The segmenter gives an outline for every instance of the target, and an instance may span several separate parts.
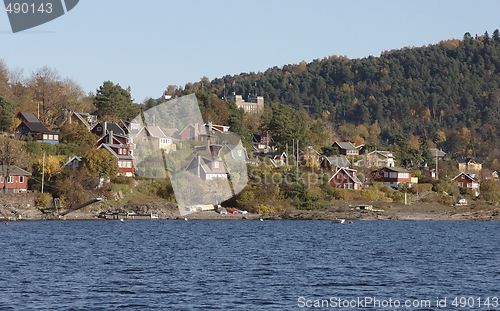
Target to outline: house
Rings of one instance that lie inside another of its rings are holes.
[[[118,126],[124,130],[126,136],[127,135],[132,136],[136,136],[140,131],[142,127],[141,126],[139,123],[131,121],[120,120],[120,121],[118,124]]]
[[[4,192],[5,182],[7,179],[7,193],[17,193],[26,192],[28,187],[28,178],[32,174],[14,165],[9,166],[9,175],[7,178],[7,166],[0,165],[0,192]]]
[[[130,154],[129,150],[129,146],[124,144],[102,144],[97,147],[97,149],[104,149],[114,156],[116,158],[118,165],[118,171],[117,176],[123,176],[130,177],[134,176],[134,157]]]
[[[339,188],[357,190],[361,190],[363,186],[362,182],[356,177],[357,170],[342,167],[338,168],[334,175],[329,180],[330,185],[334,188]]]
[[[207,133],[204,125],[201,125],[197,123],[193,124],[191,123],[187,125],[183,128],[183,129],[176,133],[175,137],[173,138],[176,138],[180,140],[193,140],[200,141],[199,135],[203,135],[207,136]]]
[[[118,125],[114,123],[102,122],[97,124],[89,131],[96,135],[100,137],[104,136],[106,134],[110,131],[113,131],[114,134],[122,135],[126,135],[125,131]]]
[[[320,157],[320,153],[315,150],[312,146],[308,146],[308,147],[304,153],[303,151],[299,159],[302,161],[305,161],[314,159],[314,161],[318,162]]]
[[[429,150],[434,158],[437,158],[439,160],[443,160],[446,156],[447,154],[441,150],[436,148],[430,148]]]
[[[59,144],[59,133],[49,130],[33,113],[29,112],[20,112],[16,114],[16,118],[21,121],[20,125],[16,128],[15,132],[20,133],[25,141],[29,137],[35,141],[40,142],[45,142],[51,144]]]
[[[287,162],[287,154],[284,152],[254,152],[253,155],[259,158],[264,161],[270,161],[271,164],[275,166],[282,166],[286,164]]]
[[[275,146],[276,144],[272,136],[268,134],[252,134],[253,149],[257,152],[276,152],[277,150]]]
[[[233,145],[225,144],[222,148],[221,153],[218,155],[222,156],[227,159],[229,154],[230,154],[231,159],[236,160],[245,161],[245,162],[249,160],[247,152],[245,148],[241,145]]]
[[[360,150],[363,146],[362,145],[357,147],[355,146],[350,142],[336,142],[331,146],[338,149],[339,153],[339,154],[347,156],[358,156]]]
[[[207,181],[219,178],[222,179],[227,179],[228,171],[224,163],[221,158],[217,157],[207,157],[199,155],[195,155],[191,160],[186,168],[186,170],[201,178],[203,181]]]
[[[476,161],[475,159],[466,157],[458,157],[460,158],[456,158],[456,160],[458,164],[458,171],[463,172],[475,174],[480,174],[480,173],[482,169],[482,164]]]
[[[163,131],[157,126],[144,126],[138,133],[135,138],[135,141],[139,144],[144,146],[145,145],[155,150],[163,150],[167,152],[174,151],[176,150],[176,146],[173,142],[172,138],[165,135]]]
[[[476,178],[474,174],[466,173],[467,172],[462,172],[455,177],[451,180],[457,182],[459,187],[467,189],[470,192],[475,196],[478,196],[480,192],[480,179]]]
[[[360,160],[355,163],[356,166],[375,167],[395,167],[395,160],[392,152],[388,151],[380,151],[376,150],[364,155],[364,159]]]
[[[491,177],[492,179],[497,180],[498,180],[500,175],[500,171],[496,170],[492,172]]]
[[[83,165],[83,161],[82,157],[78,156],[75,156],[71,158],[61,167],[62,169],[69,168],[80,169]]]
[[[106,131],[108,132],[98,139],[95,145],[96,148],[98,149],[101,145],[105,144],[118,145],[126,145],[127,150],[127,154],[134,156],[134,151],[136,148],[136,144],[133,143],[133,139],[131,137],[123,135],[124,134],[115,134],[113,130],[108,130]]]
[[[378,177],[375,179],[397,189],[400,183],[413,183],[418,182],[418,180],[412,179],[411,172],[405,169],[396,167],[383,167],[378,172]]]
[[[327,157],[323,156],[320,163],[320,168],[325,169],[332,171],[342,167],[349,167],[351,163],[350,162],[346,157],[340,156],[335,156]]]

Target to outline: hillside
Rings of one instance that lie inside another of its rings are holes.
[[[361,137],[370,143],[389,142],[396,132],[408,137],[413,134],[416,141],[420,137],[425,137],[451,154],[476,156],[486,160],[500,140],[498,133],[500,126],[500,43],[499,31],[495,30],[490,38],[488,33],[474,38],[467,32],[461,40],[448,40],[432,45],[383,52],[380,56],[360,59],[332,56],[310,62],[270,68],[264,72],[229,75],[209,81],[205,78],[202,82],[186,85],[185,89],[200,89],[203,84],[203,91],[217,94],[220,98],[232,91],[238,94],[257,94],[263,96],[266,103],[281,103],[306,112],[313,118],[323,118],[341,138],[352,139],[353,136],[363,134],[353,129],[357,126],[379,124],[382,132],[369,140],[368,134]]]

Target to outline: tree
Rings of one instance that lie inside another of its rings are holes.
[[[7,131],[10,129],[18,104],[13,101],[9,99],[4,98],[0,96],[0,131]]]
[[[40,175],[42,175],[50,181],[54,176],[59,174],[61,171],[61,163],[58,157],[53,155],[49,155],[44,157],[43,157],[36,160],[34,164],[35,169],[37,170]]]
[[[493,32],[493,36],[492,38],[494,42],[500,43],[500,33],[498,29],[497,29]]]
[[[4,61],[0,59],[0,97],[10,97],[11,95],[11,91],[9,83],[9,71]]]
[[[83,161],[83,165],[91,174],[100,178],[111,178],[117,175],[118,171],[118,165],[115,157],[108,152],[104,149],[91,149],[84,154]]]
[[[68,144],[73,144],[78,147],[79,151],[80,151],[80,155],[92,148],[96,141],[97,136],[90,132],[81,124],[75,123],[71,124],[66,124],[61,127],[61,137],[60,142]]]
[[[262,118],[261,130],[268,133],[273,136],[283,150],[286,143],[290,146],[298,140],[303,144],[307,144],[309,139],[307,135],[307,127],[304,116],[301,112],[295,110],[290,106],[279,104],[273,104],[271,114],[263,115]]]
[[[117,122],[121,119],[126,120],[131,120],[139,114],[139,110],[134,106],[129,89],[123,89],[119,84],[115,84],[110,81],[106,81],[97,90],[94,99],[94,104],[97,109],[95,113],[98,117],[104,120]]]
[[[47,124],[52,125],[61,113],[69,109],[75,111],[82,107],[82,102],[84,98],[84,93],[80,86],[75,82],[68,78],[64,79],[54,70],[47,67],[43,67],[32,74],[25,84],[25,92],[23,100],[25,105],[24,110],[40,111],[39,117],[41,121]]]

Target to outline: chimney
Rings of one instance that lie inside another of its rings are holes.
[[[113,144],[113,131],[111,130],[110,129],[108,138],[109,140],[109,144]]]
[[[197,167],[196,165],[197,169],[196,167],[197,171],[197,176],[200,177],[200,172],[201,160],[201,156],[199,155],[197,155]]]
[[[72,115],[71,110],[68,109],[67,112],[67,118],[68,124],[71,124],[71,113]]]
[[[106,134],[107,132],[107,123],[105,120],[103,123],[103,134]]]

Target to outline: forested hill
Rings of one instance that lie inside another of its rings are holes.
[[[449,40],[423,47],[406,48],[384,52],[378,57],[371,56],[363,59],[352,59],[334,56],[310,62],[271,68],[262,73],[247,73],[205,81],[204,89],[208,91],[207,87],[220,96],[233,91],[239,94],[255,93],[264,96],[266,102],[278,102],[308,111],[314,117],[321,117],[328,113],[330,121],[338,126],[345,123],[370,125],[378,121],[381,127],[398,127],[403,134],[425,135],[431,138],[440,130],[449,134],[465,129],[481,135],[477,139],[499,141],[498,130],[500,126],[500,40],[499,31],[495,30],[491,38],[487,32],[482,36],[472,37],[469,33],[465,34],[462,40]]]

